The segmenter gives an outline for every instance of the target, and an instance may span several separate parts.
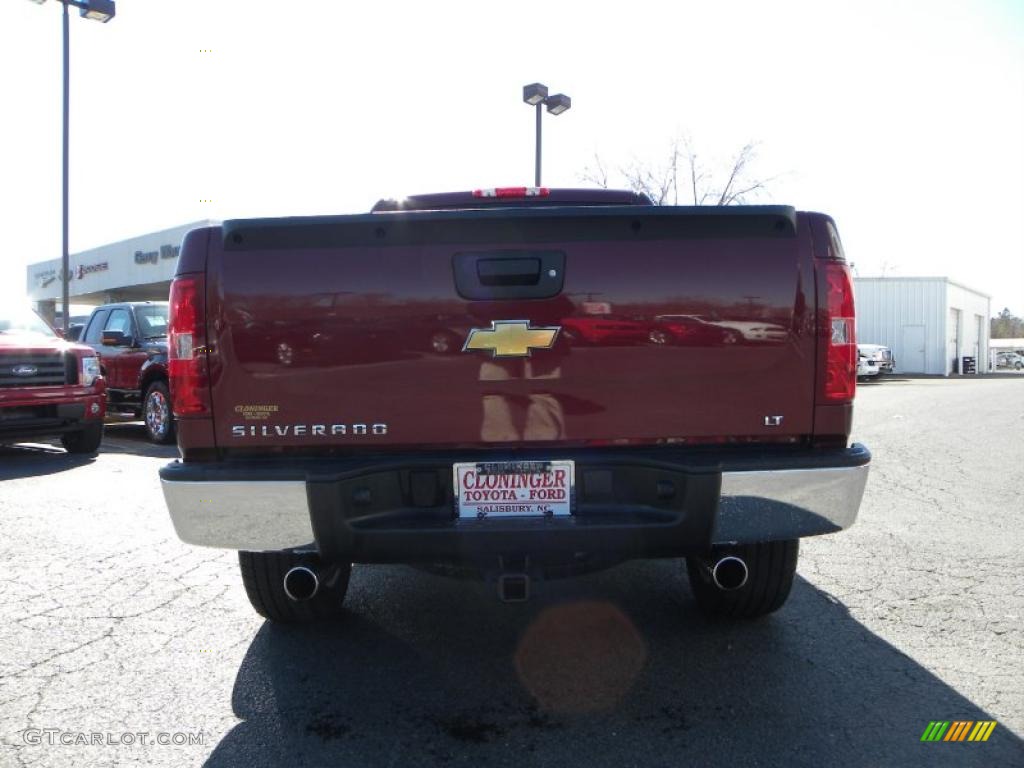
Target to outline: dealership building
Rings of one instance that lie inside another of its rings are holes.
[[[896,373],[946,375],[974,370],[978,373],[989,370],[989,354],[991,306],[990,296],[946,277],[854,277],[858,343],[881,344],[892,349]]]
[[[95,305],[123,301],[167,300],[171,280],[175,272],[181,243],[187,231],[216,223],[209,221],[200,221],[140,236],[70,255],[69,303]],[[62,288],[60,279],[61,263],[60,258],[32,264],[27,267],[27,294],[41,314],[52,322],[61,299]]]

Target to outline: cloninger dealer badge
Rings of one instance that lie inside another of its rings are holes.
[[[531,328],[528,320],[493,320],[490,329],[480,328],[471,329],[462,351],[491,351],[493,357],[529,357],[532,349],[548,349],[552,347],[561,327],[545,327]]]

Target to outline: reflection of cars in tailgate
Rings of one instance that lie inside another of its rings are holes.
[[[647,323],[611,316],[573,316],[562,318],[560,324],[562,329],[561,336],[570,343],[604,345],[641,343],[647,340],[649,331]]]
[[[699,346],[713,346],[721,344],[736,344],[742,337],[738,331],[724,328],[694,315],[659,315],[654,318],[654,324],[649,333],[649,341],[658,344],[675,344]]]
[[[29,310],[16,310],[9,307],[0,309],[0,443],[20,442],[40,437],[59,436],[65,448],[72,453],[92,454],[97,451],[102,440],[105,409],[105,384],[100,374],[99,361],[90,348],[61,340],[49,326]]]
[[[863,446],[849,444],[857,362],[851,277],[831,218],[784,207],[658,208],[631,192],[517,189],[413,197],[366,215],[229,221],[186,236],[171,289],[170,370],[181,458],[159,473],[178,536],[190,543],[239,550],[243,584],[256,611],[278,621],[338,615],[353,563],[420,563],[473,568],[496,583],[502,599],[524,599],[536,580],[602,568],[631,558],[685,557],[697,602],[707,612],[749,617],[776,610],[786,599],[795,573],[799,537],[844,530],[856,517],[871,457]],[[572,344],[565,332],[598,304],[648,330],[676,317],[715,316],[701,343]],[[459,338],[449,354],[413,354],[440,317]],[[724,323],[756,323],[777,337],[751,341]],[[320,334],[317,344],[289,342],[298,328]],[[338,301],[314,302],[327,286],[337,286]],[[293,345],[291,359],[273,358],[281,340]]]

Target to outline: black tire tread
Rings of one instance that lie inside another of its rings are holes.
[[[742,545],[730,548],[727,553],[742,557],[750,570],[747,585],[737,590],[727,592],[716,588],[703,568],[692,558],[687,558],[687,568],[690,584],[700,610],[706,614],[736,618],[754,618],[766,615],[778,610],[786,602],[791,590],[799,555],[799,539]]]
[[[322,582],[319,591],[312,599],[302,602],[295,602],[288,598],[283,587],[284,575],[292,566],[311,563],[310,556],[286,551],[276,552],[243,552],[238,552],[242,582],[251,605],[258,614],[276,623],[306,623],[339,618],[343,611],[343,602],[349,581],[351,565],[334,566],[341,569],[336,582],[331,588]]]

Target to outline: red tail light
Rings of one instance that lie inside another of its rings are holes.
[[[171,284],[169,306],[168,360],[173,409],[176,416],[191,416],[210,415],[209,384],[206,353],[205,290],[204,277],[199,274],[175,278]]]
[[[847,265],[840,261],[830,261],[818,264],[824,273],[823,286],[825,293],[822,303],[827,323],[822,331],[825,336],[825,365],[823,395],[825,402],[849,402],[854,398],[856,385],[857,353],[855,338],[855,313],[851,273]]]

